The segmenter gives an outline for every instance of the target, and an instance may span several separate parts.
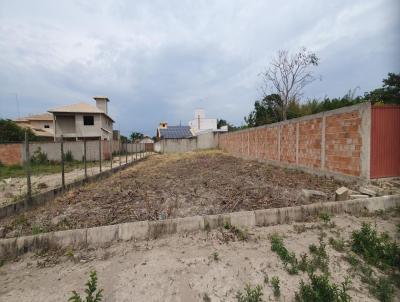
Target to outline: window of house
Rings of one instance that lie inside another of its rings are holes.
[[[84,124],[85,126],[94,125],[94,116],[83,116]]]
[[[50,128],[50,127],[47,123],[46,125],[45,123],[44,128]]]

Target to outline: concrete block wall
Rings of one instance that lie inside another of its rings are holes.
[[[25,161],[25,145],[22,143],[14,143],[10,144],[0,144],[0,162],[6,165],[22,165]],[[55,161],[61,161],[61,144],[58,142],[31,142],[29,145],[29,150],[30,156],[33,156],[36,151],[38,151],[46,153],[48,160]],[[71,151],[73,158],[80,161],[83,160],[84,150],[84,141],[64,141],[64,153]],[[88,140],[86,144],[87,160],[90,161],[94,161],[99,160],[99,140]],[[106,160],[110,160],[110,141],[103,140],[101,143],[101,149],[102,159]],[[122,145],[115,140],[112,147],[114,151],[122,150]],[[138,146],[137,150],[141,152],[145,150],[145,144],[137,144]],[[149,145],[148,149],[153,149]],[[134,150],[135,146],[131,146]]]
[[[220,134],[219,141],[219,147],[233,155],[244,158],[265,161],[285,166],[290,166],[300,168],[309,172],[315,172],[319,174],[334,176],[341,178],[353,177],[369,179],[370,175],[370,147],[371,125],[371,103],[364,103],[330,111],[254,128],[233,132]]]
[[[154,146],[154,151],[162,153],[175,153],[186,152],[203,149],[209,149],[218,147],[219,138],[219,134],[215,132],[206,132],[208,133],[203,133],[196,136],[196,137],[184,139],[164,139],[155,143]]]

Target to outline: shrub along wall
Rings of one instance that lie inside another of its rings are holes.
[[[239,131],[221,134],[219,138],[219,147],[231,154],[243,158],[261,160],[281,165],[301,168],[308,171],[345,178],[346,176],[370,179],[370,146],[371,124],[371,103],[365,103],[325,112],[277,123]]]

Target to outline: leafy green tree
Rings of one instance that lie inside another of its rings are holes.
[[[383,79],[383,86],[365,94],[365,99],[370,100],[375,103],[376,102],[388,103],[395,104],[400,104],[400,73],[397,74],[393,73],[388,73],[388,77],[385,79]]]
[[[27,130],[28,134],[28,138],[30,141],[34,140],[38,139],[37,138],[30,129],[25,129],[21,127],[13,121],[8,119],[0,119],[0,142],[19,142],[24,140],[25,138],[25,133]]]
[[[238,129],[238,128],[226,121],[227,120],[221,119],[217,119],[217,128],[219,129],[224,126],[228,126],[228,131],[234,131]]]
[[[145,136],[141,133],[139,132],[133,132],[130,134],[130,138],[132,142],[136,141],[137,140],[143,139],[144,137]]]

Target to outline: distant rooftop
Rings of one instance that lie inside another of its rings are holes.
[[[190,129],[190,126],[167,126],[169,127],[164,129],[162,128],[159,129],[160,133],[160,137],[166,139],[170,139],[189,138],[193,136],[193,135]]]
[[[28,121],[32,120],[43,121],[53,121],[53,117],[52,114],[48,113],[42,113],[44,114],[31,115],[21,118],[16,119],[15,121]]]
[[[48,110],[48,112],[55,113],[100,113],[104,114],[110,118],[112,120],[106,113],[95,106],[82,102],[80,102],[80,103],[68,105]]]

